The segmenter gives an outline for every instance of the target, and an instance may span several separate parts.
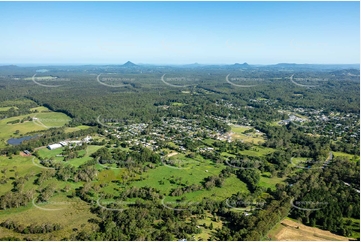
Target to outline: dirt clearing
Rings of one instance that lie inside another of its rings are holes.
[[[350,240],[346,237],[340,236],[324,230],[303,225],[303,224],[287,219],[281,220],[280,229],[272,237],[276,240],[290,241],[288,240],[296,241],[346,241]]]

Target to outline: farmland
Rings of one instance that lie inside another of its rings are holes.
[[[71,120],[69,117],[62,113],[52,112],[44,107],[40,107],[33,110],[38,110],[39,113],[31,113],[24,115],[8,118],[0,120],[0,141],[1,139],[0,147],[4,147],[8,138],[13,137],[15,138],[24,136],[30,132],[39,131],[51,128],[52,127],[59,127],[63,126]]]

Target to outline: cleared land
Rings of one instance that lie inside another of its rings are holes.
[[[284,179],[285,181],[285,177],[281,178],[276,176],[272,177],[271,178],[271,174],[268,172],[264,172],[261,177],[259,182],[259,186],[263,187],[267,189],[267,188],[276,189],[276,184],[280,183],[281,184],[285,184]]]
[[[46,223],[54,224],[58,223],[64,228],[50,234],[27,234],[27,238],[34,240],[58,240],[68,236],[76,230],[93,230],[95,225],[88,222],[88,220],[97,217],[89,211],[91,206],[78,198],[71,198],[66,197],[76,188],[82,185],[82,183],[68,183],[51,178],[42,183],[40,187],[44,187],[50,184],[56,184],[56,191],[53,197],[49,200],[49,204],[39,205],[39,209],[30,202],[25,207],[13,208],[4,210],[0,210],[0,222],[9,219],[24,226],[34,223],[40,225]],[[33,157],[13,156],[13,160],[4,156],[0,156],[0,170],[7,169],[6,172],[1,175],[13,181],[16,176],[23,177],[28,174],[33,174],[24,185],[24,190],[37,190],[40,186],[33,184],[37,177],[34,175],[40,173],[43,169],[38,166],[34,165],[32,161]],[[10,230],[0,227],[0,236],[14,236],[20,238],[25,236]],[[9,182],[0,186],[0,196],[12,189],[13,185]],[[72,190],[66,193],[60,191],[67,184],[71,185]],[[44,210],[40,208],[57,209],[61,208],[61,210]]]
[[[303,224],[293,221],[289,219],[284,219],[277,228],[268,235],[275,240],[281,240],[286,241],[290,240],[297,241],[348,241],[349,238],[333,234],[331,232],[303,225]]]
[[[50,112],[52,111],[47,108],[43,106],[38,106],[40,107],[31,108],[30,111],[36,111],[40,113],[41,112]]]
[[[136,181],[131,183],[132,186],[140,187],[147,186],[159,189],[164,194],[168,194],[172,188],[182,187],[185,185],[200,184],[206,177],[219,174],[221,170],[225,168],[225,165],[221,164],[216,165],[212,161],[203,159],[199,156],[194,159],[185,158],[183,154],[181,154],[172,156],[172,158],[186,161],[183,166],[178,167],[174,166],[160,166],[154,169],[149,170],[141,175],[146,180]],[[238,191],[248,191],[246,184],[241,181],[234,175],[224,180],[223,188],[215,187],[209,190],[202,190],[183,194],[187,199],[189,201],[194,201],[199,202],[205,197],[211,197],[216,200],[221,200],[225,199]],[[171,197],[167,196],[165,201],[172,201],[180,198],[178,197]],[[175,183],[170,182],[173,179],[179,178],[181,182]]]
[[[233,141],[234,140],[242,140],[243,142],[247,142],[256,144],[265,142],[264,136],[263,133],[254,131],[248,133],[244,131],[247,131],[252,129],[254,128],[249,126],[231,125],[231,130],[230,135]]]
[[[195,239],[198,240],[207,241],[215,231],[215,229],[220,228],[222,228],[222,221],[217,221],[219,222],[214,221],[214,217],[210,214],[208,213],[206,218],[204,219],[200,219],[198,220],[198,224],[197,226],[203,231],[199,234],[195,235]],[[211,224],[211,222],[213,226],[213,230],[212,231],[209,227]],[[204,223],[207,226],[205,227],[204,228]]]
[[[349,159],[351,161],[356,161],[360,160],[360,157],[358,156],[352,155],[347,153],[341,152],[333,152],[334,157],[345,157]]]
[[[0,111],[7,111],[12,108],[17,109],[17,107],[0,107]]]
[[[58,127],[63,126],[72,119],[65,114],[56,112],[48,111],[48,109],[44,107],[37,107],[43,112],[38,113],[34,113],[13,117],[0,120],[0,148],[5,147],[9,138],[13,137],[17,138],[22,136],[29,132],[35,131],[39,131],[47,129],[53,127]],[[38,119],[31,121],[26,121],[13,124],[7,123],[12,121],[25,119],[29,117]],[[18,131],[17,135],[15,133]]]
[[[77,131],[86,129],[90,128],[90,126],[84,125],[79,125],[81,126],[71,127],[66,127],[65,129],[65,133],[69,133]]]
[[[87,161],[91,160],[93,158],[89,156],[95,152],[103,146],[91,145],[89,145],[86,150],[82,150],[78,152],[80,156],[84,155],[84,157],[72,159],[68,161],[65,162],[69,164],[70,164],[76,167],[78,167],[83,164]],[[45,160],[52,159],[59,162],[63,161],[64,157],[63,156],[59,156],[62,152],[64,148],[60,148],[52,150],[50,150],[45,147],[38,150],[38,153],[41,158]]]

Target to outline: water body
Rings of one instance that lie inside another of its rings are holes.
[[[23,141],[32,139],[33,138],[37,137],[37,135],[33,135],[35,136],[25,136],[18,138],[11,138],[8,140],[7,141],[8,144],[13,145],[18,145],[22,143]]]

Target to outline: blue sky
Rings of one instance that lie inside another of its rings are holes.
[[[0,27],[2,34],[0,40],[0,63],[13,64],[26,63],[69,64],[120,64],[129,60],[135,63],[166,64],[185,64],[189,63],[216,64],[246,63],[253,64],[271,64],[283,62],[294,63],[318,63],[322,64],[359,63],[360,57],[360,2],[0,2]]]

